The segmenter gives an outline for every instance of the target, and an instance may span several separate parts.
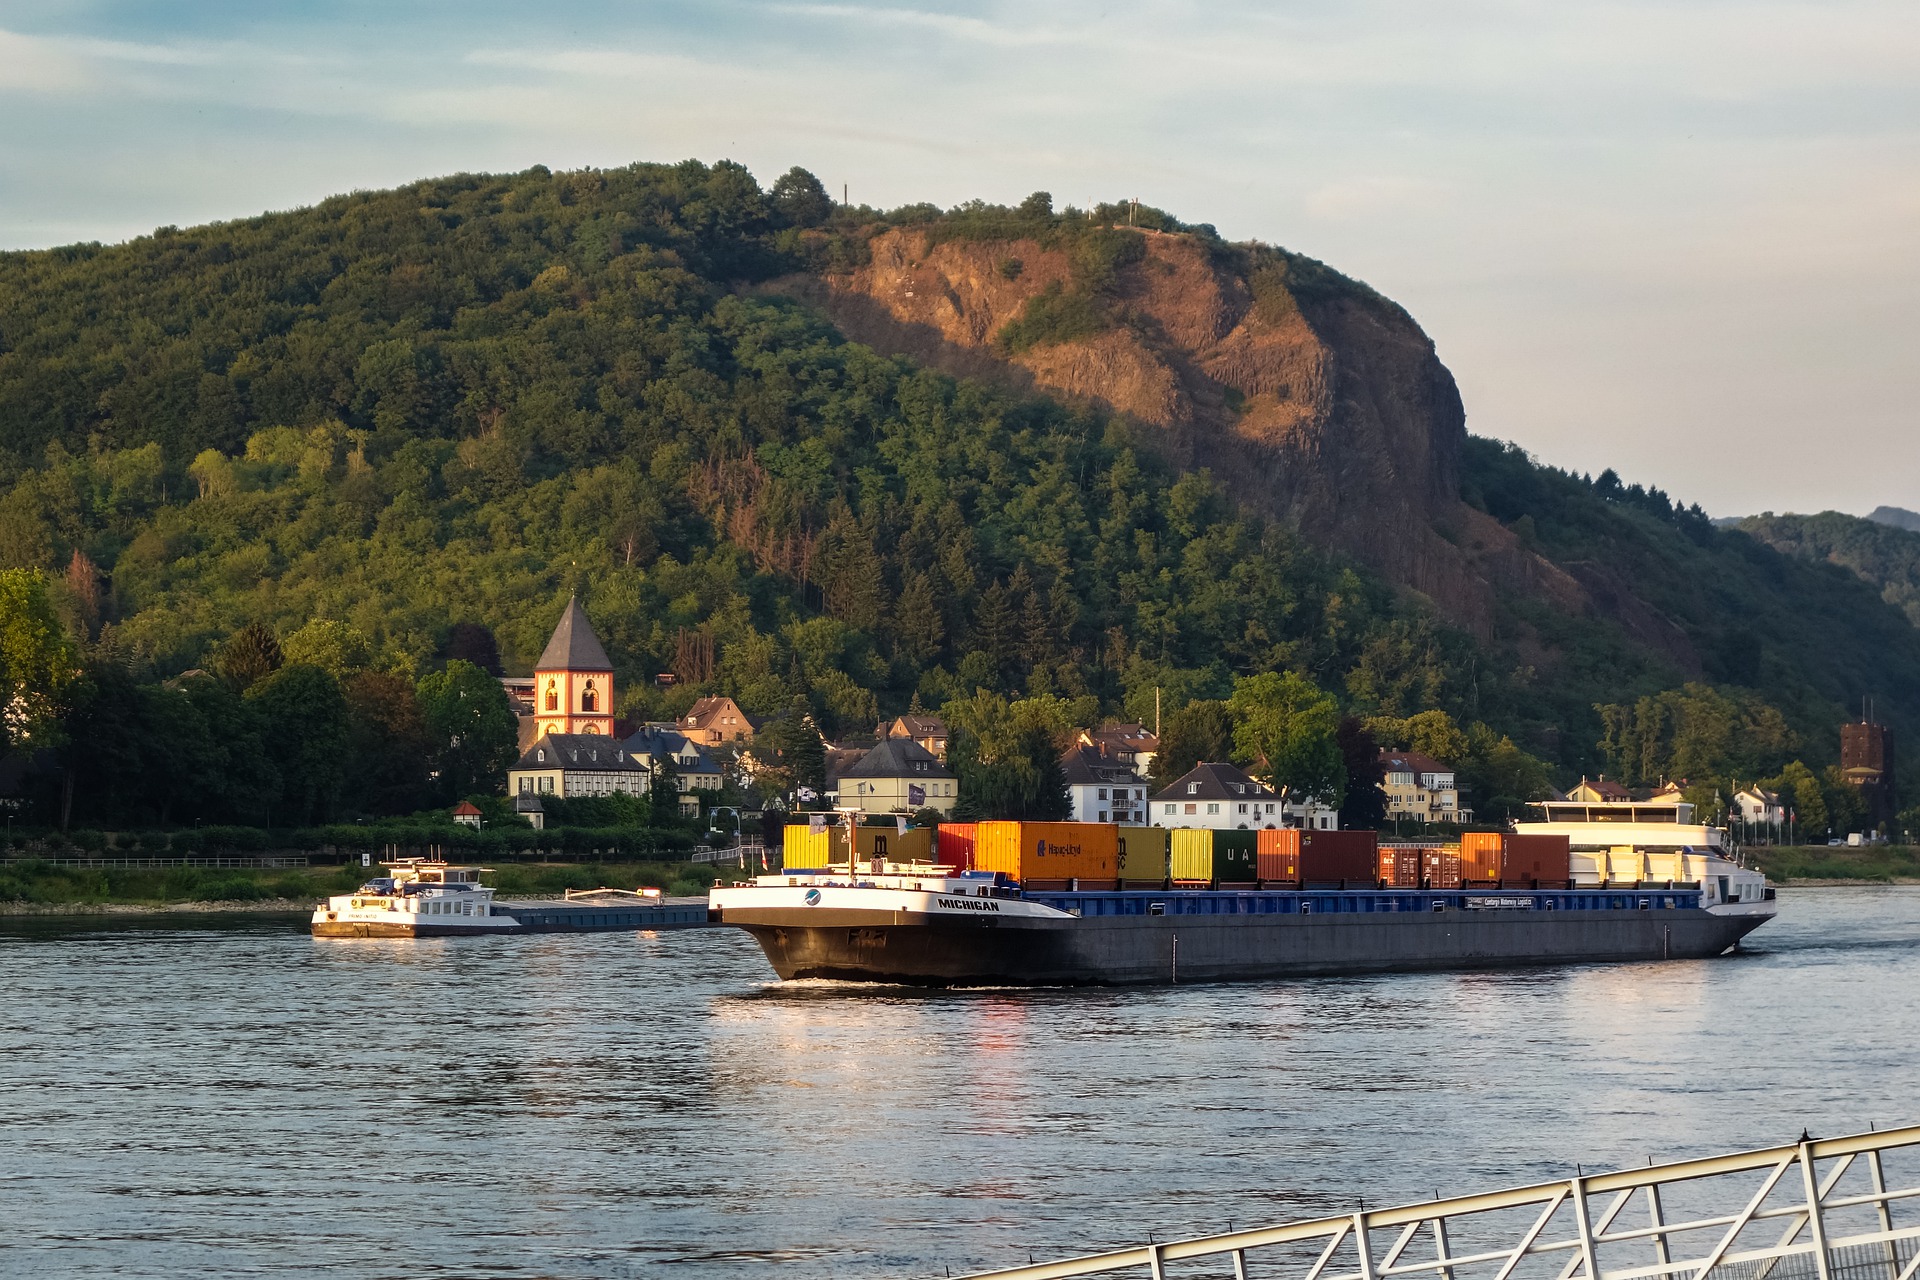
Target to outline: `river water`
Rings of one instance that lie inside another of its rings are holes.
[[[751,940],[735,931],[409,942],[311,940],[299,921],[201,917],[0,921],[0,1275],[269,1276],[317,1267],[363,1276],[617,1277],[687,1275],[934,1276],[1181,1235],[1526,1182],[1589,1171],[1920,1120],[1920,888],[1783,890],[1780,918],[1750,938],[1743,953],[1712,961],[1151,989],[930,993],[777,982]]]

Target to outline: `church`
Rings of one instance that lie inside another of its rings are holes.
[[[534,700],[534,739],[549,734],[613,734],[615,705],[613,667],[577,598],[570,597],[559,623],[535,667],[533,686]]]

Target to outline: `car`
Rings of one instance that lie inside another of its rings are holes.
[[[1827,843],[1829,847],[1843,847],[1845,842],[1841,839],[1837,838],[1832,838]]]

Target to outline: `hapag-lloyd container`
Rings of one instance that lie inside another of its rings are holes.
[[[1160,885],[1169,878],[1169,833],[1167,829],[1155,827],[1121,826],[1118,830],[1118,852],[1117,857],[1118,877],[1123,884]]]
[[[1029,887],[1064,887],[1071,881],[1117,882],[1118,827],[1113,824],[1054,822],[987,821],[976,824],[973,870],[1004,872]]]
[[[1352,887],[1373,885],[1378,874],[1378,833],[1371,830],[1349,830],[1327,831],[1303,830],[1300,834],[1300,882],[1307,887]]]
[[[1463,833],[1461,847],[1461,878],[1465,884],[1511,888],[1565,887],[1571,884],[1572,876],[1569,837],[1562,835],[1527,835],[1497,832]]]
[[[964,871],[974,869],[973,859],[975,850],[978,823],[939,823],[935,844],[935,857],[940,864]]]

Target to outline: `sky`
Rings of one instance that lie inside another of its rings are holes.
[[[1594,474],[1607,467],[1720,515],[1920,505],[1920,2],[1668,0],[1658,3],[1377,0],[942,4],[639,2],[98,3],[0,0],[0,249],[126,238],[438,174],[726,158],[745,163],[766,185],[795,163],[873,206],[1053,195],[1057,205],[1135,197],[1235,239],[1261,239],[1323,260],[1406,305],[1460,382],[1471,431],[1519,443],[1544,462]]]

